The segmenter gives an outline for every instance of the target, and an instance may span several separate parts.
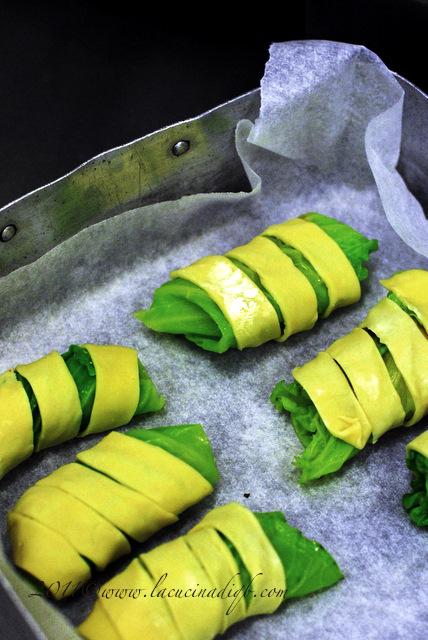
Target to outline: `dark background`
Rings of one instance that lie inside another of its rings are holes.
[[[265,4],[257,8],[249,4],[240,16],[231,13],[232,2],[225,6],[218,4],[181,5],[174,13],[166,2],[149,12],[141,1],[139,9],[126,0],[109,9],[108,2],[83,2],[75,0],[59,3],[37,2],[27,3],[0,1],[0,206],[63,174],[94,155],[181,119],[185,119],[258,86],[267,59],[269,42],[308,38],[321,38],[364,44],[380,55],[388,66],[428,91],[428,76],[426,72],[426,35],[428,31],[428,0],[313,0]]]

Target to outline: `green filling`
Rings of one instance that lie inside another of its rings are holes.
[[[289,525],[282,512],[268,512],[262,513],[254,512],[255,516],[279,557],[283,567],[286,578],[286,591],[282,599],[298,598],[303,597],[336,584],[343,576],[337,564],[330,554],[318,543],[303,536],[299,530]],[[245,590],[245,600],[248,607],[253,597],[250,574],[235,546],[224,535],[218,533],[231,552],[238,566],[242,585]]]
[[[391,292],[387,293],[387,297],[397,304],[400,308],[408,314],[417,324],[419,326],[423,328],[423,326],[420,322],[416,312],[409,308],[395,293]]]
[[[62,356],[77,387],[82,413],[82,419],[79,432],[83,432],[89,423],[95,396],[96,384],[96,377],[95,368],[87,350],[79,345],[71,345],[67,351]],[[158,411],[163,408],[165,402],[164,398],[157,390],[147,371],[138,359],[140,393],[137,408],[134,415]],[[36,398],[29,382],[17,372],[15,372],[17,379],[22,382],[28,397],[33,417],[34,447],[36,448],[41,432],[41,416]]]
[[[156,446],[160,447],[183,461],[191,466],[201,474],[212,486],[216,485],[220,478],[220,476],[210,442],[203,428],[200,424],[190,424],[186,425],[168,426],[147,429],[141,428],[132,428],[127,431],[126,435],[142,440]]]
[[[360,281],[365,280],[368,276],[368,271],[365,264],[369,259],[370,254],[378,250],[378,241],[375,239],[369,239],[348,225],[334,218],[314,212],[310,212],[301,216],[303,219],[316,224],[336,242],[345,254],[352,265]]]
[[[286,411],[290,413],[292,425],[296,434],[304,448],[303,452],[295,458],[293,462],[300,472],[299,481],[304,484],[337,471],[351,458],[357,454],[359,450],[348,443],[332,435],[326,427],[311,399],[301,385],[297,381],[287,384],[281,380],[273,389],[270,399],[278,411]]]
[[[30,384],[22,375],[15,371],[15,375],[18,381],[22,383],[25,391],[28,397],[32,414],[33,420],[33,443],[34,449],[36,449],[39,441],[41,430],[41,419],[40,412],[37,401]]]
[[[192,283],[180,278],[176,278],[164,284],[155,291],[152,304],[149,309],[137,311],[134,315],[150,329],[159,332],[184,335],[187,339],[205,350],[223,354],[229,349],[237,346],[235,337],[231,326],[218,306],[203,289]]]
[[[299,598],[334,585],[343,578],[343,574],[332,556],[318,543],[303,536],[299,530],[289,525],[282,512],[254,513],[281,561],[286,577],[286,599]]]
[[[155,291],[152,303],[149,309],[136,311],[135,317],[150,329],[159,332],[183,335],[189,340],[205,350],[220,353],[237,346],[232,327],[218,306],[202,288],[181,278],[177,278],[167,282]],[[341,248],[352,264],[359,279],[364,280],[369,273],[363,264],[369,259],[369,254],[377,249],[377,241],[368,239],[347,225],[327,216],[315,213],[308,213],[302,217],[320,226]],[[300,252],[274,238],[269,238],[274,242],[289,256],[295,265],[306,277],[313,287],[317,298],[318,314],[322,315],[329,305],[329,300],[327,287],[316,271]],[[284,324],[284,319],[276,302],[261,284],[258,274],[238,261],[232,261],[247,274],[264,293],[276,310],[280,323]]]
[[[408,468],[412,471],[411,485],[412,491],[403,497],[403,505],[409,516],[411,521],[416,525],[420,527],[424,527],[428,526],[428,459],[420,453],[412,450],[407,450],[406,461]]]

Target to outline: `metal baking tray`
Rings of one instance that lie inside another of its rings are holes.
[[[125,145],[100,154],[63,177],[26,195],[2,208],[0,214],[0,277],[34,261],[51,249],[88,226],[136,207],[198,193],[250,191],[250,187],[240,160],[236,152],[234,134],[237,122],[242,119],[256,120],[260,105],[260,91],[254,90],[196,117],[162,129]],[[409,188],[428,211],[428,98],[419,89],[403,78],[395,75],[405,92],[402,141],[399,169]],[[46,637],[4,577],[0,573],[0,635],[3,640],[39,640]]]

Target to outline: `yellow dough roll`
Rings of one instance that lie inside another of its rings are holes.
[[[133,416],[160,410],[164,404],[164,398],[158,392],[148,373],[139,359],[135,349],[114,345],[71,345],[64,355],[54,351],[32,363],[20,365],[0,375],[0,479],[11,469],[35,452],[67,441],[77,436],[115,428],[129,422]]]
[[[146,497],[152,497],[161,508],[172,514],[177,514],[199,501],[211,493],[213,489],[212,485],[206,480],[193,468],[175,456],[160,448],[145,442],[115,432],[109,434],[94,447],[77,454],[77,460],[113,478],[124,485],[139,492]]]
[[[246,610],[244,596],[239,594],[234,601],[227,597],[229,593],[234,593],[243,588],[239,568],[231,553],[219,536],[216,530],[209,528],[202,528],[188,533],[184,539],[203,567],[214,585],[220,591],[224,590],[222,624],[220,632],[224,633],[229,627],[246,617]]]
[[[339,568],[328,552],[317,541],[309,540],[289,524],[281,512],[253,513],[242,505],[232,503],[215,509],[187,534],[157,547],[133,560],[127,567],[98,590],[96,606],[79,628],[80,634],[88,640],[103,640],[103,629],[112,623],[122,640],[166,638],[174,640],[211,640],[237,622],[253,615],[273,613],[287,596],[285,573],[290,562],[289,598],[302,597],[333,585],[343,577]],[[134,599],[130,593],[132,588],[141,590],[141,596]]]
[[[379,437],[388,430],[403,424],[405,417],[405,413],[399,396],[393,385],[381,355],[372,338],[363,329],[357,328],[336,341],[326,350],[340,366],[346,375],[358,400],[370,423],[373,442],[377,441]]]
[[[91,575],[89,566],[73,547],[60,535],[48,527],[31,518],[16,512],[10,512],[8,516],[8,532],[11,544],[12,559],[17,566],[32,575],[36,575],[54,597],[59,600],[63,597],[63,589],[70,582],[75,587],[89,579]]]
[[[22,526],[10,528],[12,548],[23,550],[26,565],[17,564],[40,581],[44,581],[45,571],[39,560],[37,544],[33,541],[33,528],[24,524],[33,522],[62,540],[62,546],[73,549],[76,554],[100,570],[132,550],[127,536],[141,542],[160,529],[177,521],[177,515],[212,492],[219,476],[211,446],[201,424],[165,427],[132,429],[126,434],[112,433],[92,448],[78,454],[78,459],[84,458],[102,469],[102,473],[79,462],[69,463],[40,480],[23,493],[9,514],[11,522],[17,516],[24,518]],[[61,557],[53,550],[49,562],[53,572]],[[76,571],[71,567],[69,581],[74,581]],[[67,597],[73,594],[71,589],[61,597]],[[167,503],[171,511],[165,509],[161,503]],[[135,490],[128,484],[139,484]],[[43,551],[46,560],[49,547]],[[63,577],[65,571],[58,569]]]
[[[231,325],[239,349],[258,346],[270,340],[280,338],[281,332],[278,317],[274,308],[263,293],[245,273],[224,256],[207,256],[184,268],[173,271],[170,277],[186,279],[205,290],[219,307]]]
[[[323,315],[327,318],[335,308],[352,304],[361,298],[361,288],[359,280],[350,262],[347,257],[335,241],[324,231],[317,224],[298,218],[274,225],[265,230],[264,235],[275,237],[298,250],[308,260],[327,286],[329,297],[329,305]]]
[[[33,450],[33,419],[30,404],[22,383],[18,381],[13,371],[8,371],[0,375],[0,478],[4,476],[7,472],[32,454]]]
[[[391,300],[386,298],[375,305],[370,311],[361,326],[371,330],[389,350],[394,360],[396,365],[404,379],[412,396],[415,406],[414,416],[405,424],[410,426],[419,421],[428,410],[428,339],[410,316]]]
[[[415,313],[419,321],[428,333],[428,271],[419,269],[414,269],[400,272],[387,279],[381,280],[381,284],[387,289],[398,296],[398,297],[409,309]]]
[[[103,569],[112,561],[130,552],[129,543],[122,533],[95,511],[79,500],[55,487],[41,486],[36,484],[25,492],[18,501],[10,513],[17,513],[29,517],[60,535],[82,556],[94,563],[98,569]],[[21,539],[15,542],[23,546],[27,544],[28,531],[23,528],[19,531]]]
[[[91,612],[91,616],[80,626],[80,631],[84,638],[88,640],[109,640],[122,640],[122,638],[116,630],[116,628],[106,612],[100,600],[96,600],[93,610]]]
[[[202,520],[192,531],[196,531],[202,528],[212,528],[223,534],[236,548],[254,581],[253,587],[257,592],[268,591],[272,588],[286,589],[286,579],[281,561],[259,523],[251,511],[237,503],[231,503],[214,509],[205,516]],[[256,598],[252,599],[247,612],[247,616],[271,613],[277,609],[281,602],[278,598]]]
[[[293,370],[293,375],[295,379],[304,389],[311,399],[329,432],[336,437],[352,445],[358,449],[363,449],[371,434],[371,426],[366,415],[354,394],[344,374],[328,353],[322,351],[318,356],[304,365]]]
[[[152,499],[119,483],[104,475],[77,463],[71,463],[61,467],[36,483],[36,486],[45,486],[56,487],[70,494],[85,503],[134,540],[142,542],[162,528],[177,521],[177,516],[164,510]]]
[[[426,430],[407,444],[407,449],[415,451],[419,453],[428,459],[428,430]]]
[[[104,640],[104,629],[113,626],[121,640],[184,640],[175,624],[165,599],[151,596],[156,582],[142,565],[141,561],[136,558],[128,565],[126,569],[103,585],[98,594],[97,606],[103,610],[109,621],[106,626],[103,621],[104,615],[95,609],[95,622],[92,618],[92,611],[89,616],[80,626],[78,630],[81,635],[88,640]],[[124,598],[119,596],[125,594]]]
[[[128,423],[134,415],[138,403],[140,390],[139,381],[137,352],[132,348],[115,345],[106,347],[102,345],[85,344],[84,348],[88,351],[95,368],[96,376],[96,392],[89,423],[82,435],[97,433],[119,427]]]
[[[36,398],[41,418],[41,430],[37,446],[39,450],[61,443],[74,437],[78,434],[82,416],[82,412],[77,387],[63,359],[59,353],[55,351],[34,362],[16,367],[16,371],[28,381]]]
[[[205,589],[207,594],[216,587],[186,543],[183,536],[155,548],[147,553],[141,555],[140,559],[158,585],[155,590],[159,593],[165,588],[166,603],[174,620],[175,624],[183,638],[191,638],[195,640],[203,640],[208,637],[213,638],[219,633],[223,625],[223,602],[217,597],[198,597],[194,595]]]
[[[264,288],[269,292],[281,311],[284,321],[284,328],[283,335],[277,340],[282,341],[286,340],[289,336],[298,332],[311,329],[314,325],[318,317],[317,308],[317,299],[313,288],[305,276],[294,265],[291,259],[272,241],[262,236],[257,236],[247,244],[233,249],[226,254],[227,257],[234,258],[246,265],[256,272]]]

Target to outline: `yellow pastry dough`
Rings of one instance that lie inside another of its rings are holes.
[[[182,637],[194,640],[206,640],[208,628],[210,638],[214,637],[220,632],[223,622],[223,605],[221,599],[214,597],[192,597],[192,593],[199,593],[202,589],[206,589],[206,593],[212,592],[215,586],[182,537],[157,547],[147,553],[141,555],[140,559],[147,568],[155,582],[159,582],[156,593],[165,588],[165,594],[170,594],[166,599],[167,606]],[[176,595],[181,588],[181,596]],[[167,575],[161,583],[163,574]]]
[[[87,640],[122,640],[123,637],[119,635],[101,603],[101,600],[97,599],[91,613],[85,621],[79,626],[79,634]]]
[[[93,509],[126,534],[137,541],[142,542],[162,528],[177,521],[177,516],[162,509],[156,502],[138,492],[126,487],[106,476],[82,465],[77,463],[71,463],[61,467],[37,482],[37,486],[45,486],[56,487],[79,499]]]
[[[357,328],[348,334],[334,342],[326,351],[333,357],[345,373],[351,384],[355,394],[371,425],[373,443],[377,441],[380,436],[388,430],[403,424],[405,417],[405,413],[399,396],[393,385],[387,369],[380,353],[371,337],[363,329]]]
[[[71,590],[89,579],[91,575],[89,565],[83,560],[75,549],[69,544],[65,538],[48,527],[22,514],[13,511],[8,514],[8,531],[11,542],[12,556],[14,563],[22,569],[38,577],[50,592],[52,596],[59,600],[63,597],[63,590],[69,581]]]
[[[428,409],[428,339],[412,318],[395,303],[391,299],[385,298],[375,305],[369,312],[362,326],[371,330],[389,350],[397,367],[402,375],[413,398],[415,405],[415,412],[413,417],[405,424],[409,426],[417,422],[424,416]]]
[[[191,466],[161,448],[138,439],[113,431],[100,441],[95,447],[78,453],[76,458],[85,464],[106,474],[125,485],[154,500],[161,508],[170,513],[177,514],[199,501],[213,491],[212,485]]]
[[[99,592],[97,602],[116,630],[120,638],[127,640],[159,640],[163,638],[170,640],[183,640],[174,622],[164,599],[150,596],[156,584],[137,557],[127,566],[125,570],[102,586]],[[87,628],[92,635],[94,631],[98,631],[98,624],[102,625],[102,614],[96,611],[94,627],[91,614],[80,626],[78,630],[81,635],[88,640],[103,640],[104,636],[95,636],[87,634]],[[101,633],[104,627],[100,629]]]
[[[304,365],[293,370],[293,375],[309,395],[325,425],[332,435],[347,442],[357,448],[362,450],[371,435],[371,426],[366,415],[354,394],[344,374],[328,353],[322,352],[315,358]]]
[[[263,235],[275,237],[300,251],[317,272],[324,282],[328,290],[329,298],[329,305],[325,312],[323,317],[327,317],[336,308],[352,304],[360,299],[361,293],[360,282],[349,260],[336,242],[317,225],[300,218],[298,218],[270,226]]]
[[[230,323],[239,349],[258,346],[270,340],[280,338],[281,332],[278,317],[274,308],[262,292],[245,273],[224,256],[207,256],[184,268],[176,270],[171,273],[171,278],[182,278],[191,282],[202,288],[219,307]]]
[[[102,345],[86,344],[82,346],[87,349],[95,368],[96,376],[96,387],[95,396],[89,423],[82,435],[86,436],[91,433],[97,433],[127,424],[133,416],[138,405],[140,389],[139,385],[138,362],[137,352],[131,348],[115,345]]]
[[[394,293],[402,300],[409,309],[413,311],[424,328],[428,333],[428,271],[424,270],[415,269],[401,272],[396,274],[388,279],[381,280],[380,282],[385,288]]]
[[[414,439],[407,445],[407,449],[413,450],[419,453],[428,458],[428,430],[418,436]]]
[[[41,418],[41,430],[37,446],[38,450],[58,444],[75,437],[79,431],[82,415],[81,407],[77,388],[71,375],[63,359],[59,353],[54,351],[34,362],[16,367],[16,371],[28,381],[36,398]]]
[[[30,404],[22,383],[18,381],[13,371],[7,371],[0,375],[0,440],[1,444],[0,453],[0,479],[11,469],[31,455],[33,451],[33,419]]]
[[[273,589],[285,591],[286,587],[286,578],[282,564],[278,555],[253,513],[238,503],[231,503],[214,509],[205,516],[191,531],[197,531],[203,528],[213,528],[223,534],[236,548],[253,581],[252,588],[256,595],[251,601],[247,611],[247,616],[273,613],[282,602],[283,597],[261,597],[262,593],[266,593]]]
[[[25,492],[17,502],[12,512],[29,517],[60,535],[82,556],[87,558],[95,564],[99,569],[103,569],[114,560],[130,552],[129,543],[122,533],[95,511],[79,500],[55,487],[40,486],[36,484]],[[20,531],[21,541],[25,542],[31,532],[24,528]],[[34,569],[29,572],[41,579]],[[33,560],[37,566],[37,556]],[[28,558],[29,564],[32,559]]]
[[[232,625],[246,617],[246,608],[241,579],[239,573],[239,567],[225,543],[220,539],[219,535],[213,528],[203,528],[189,533],[183,538],[204,568],[212,583],[223,595],[222,600],[223,608],[222,625],[219,633],[223,633]]]
[[[293,334],[302,331],[312,329],[318,317],[316,293],[306,277],[295,267],[291,259],[281,251],[277,245],[269,239],[262,236],[257,236],[247,244],[233,249],[226,254],[229,257],[237,259],[257,273],[263,286],[271,295],[281,310],[285,323],[283,335],[278,340],[283,341]]]

